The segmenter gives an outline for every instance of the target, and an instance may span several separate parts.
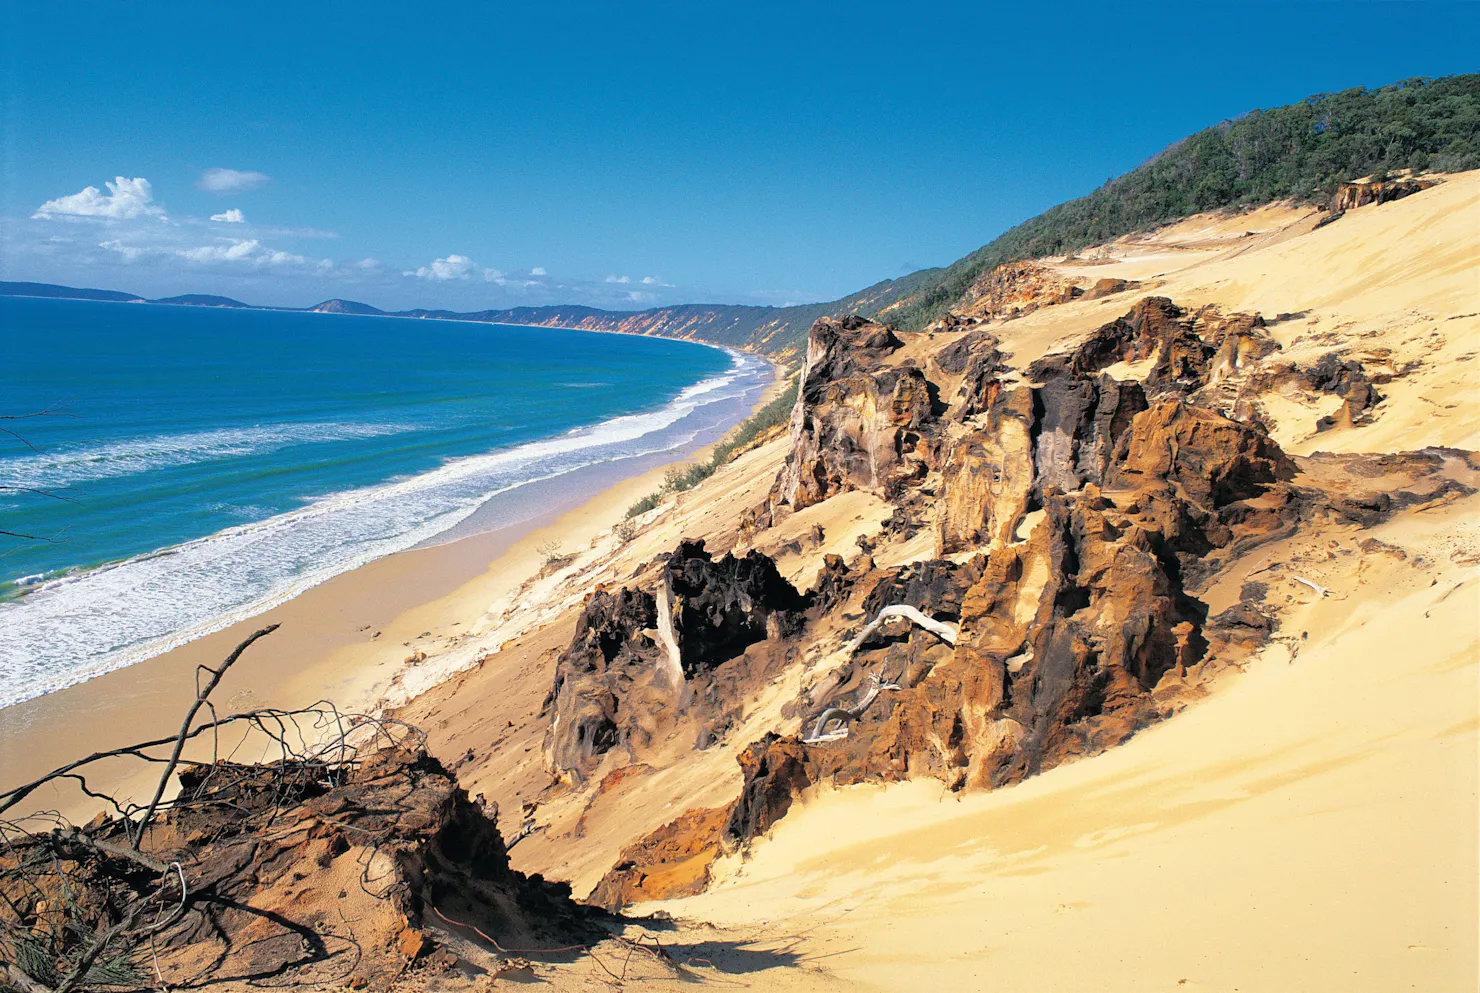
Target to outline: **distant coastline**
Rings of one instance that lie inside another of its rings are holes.
[[[150,396],[171,396],[117,425],[95,414],[46,424],[35,451],[0,459],[0,482],[21,492],[80,487],[87,498],[64,504],[12,500],[6,511],[9,530],[40,536],[68,532],[71,540],[10,548],[0,590],[13,594],[0,611],[0,704],[139,659],[263,609],[370,559],[457,535],[495,531],[545,513],[553,498],[532,499],[546,479],[618,480],[687,454],[740,421],[774,378],[769,361],[705,343],[598,336],[562,353],[558,369],[548,368],[548,342],[567,342],[591,332],[448,323],[429,336],[380,322],[318,324],[294,311],[215,307],[114,309],[94,305],[121,301],[16,299],[5,304],[6,323],[19,335],[13,373],[51,384],[49,371],[68,364],[96,411],[122,407],[135,381]],[[219,398],[210,385],[212,362],[257,385]],[[97,393],[81,356],[96,355],[122,394]],[[334,395],[317,404],[308,400],[313,376],[331,369],[341,376]],[[214,328],[194,350],[170,344],[181,327]],[[13,405],[40,410],[50,394],[9,390]],[[548,402],[549,395],[579,388],[577,405]],[[173,378],[202,385],[194,392],[161,384]],[[294,369],[263,374],[290,353]],[[81,619],[106,615],[110,622],[93,631]],[[128,359],[109,358],[114,341]]]
[[[359,301],[333,297],[307,308],[251,304],[221,295],[188,293],[155,299],[123,291],[26,281],[0,281],[0,296],[221,309],[430,320],[545,328],[689,340],[775,356],[785,355],[793,343],[791,334],[798,310],[817,310],[817,317],[832,310],[832,303],[805,304],[802,308],[721,304],[684,304],[637,311],[612,311],[580,305],[554,305],[465,312],[420,308],[390,312]],[[803,332],[814,318],[806,316]]]
[[[148,298],[119,291],[71,287],[55,284],[0,281],[0,296],[31,299],[69,300],[93,303],[109,303],[310,314],[338,316],[373,317],[413,320],[438,320],[456,323],[501,324],[512,326],[643,336],[678,337],[646,334],[640,332],[562,324],[494,320],[480,316],[483,312],[460,314],[455,312],[417,310],[390,312],[362,303],[334,298],[306,308],[250,304],[227,297],[204,294],[185,294],[162,298]],[[13,287],[34,287],[65,291],[65,293],[28,292],[17,291]],[[330,308],[334,303],[365,309],[361,310]],[[711,344],[703,339],[688,339]],[[608,312],[616,316],[623,312]]]

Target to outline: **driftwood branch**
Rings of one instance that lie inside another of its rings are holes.
[[[907,620],[927,631],[946,643],[955,646],[958,635],[955,627],[947,623],[934,620],[912,606],[900,604],[884,607],[879,613],[844,649],[844,654],[851,657],[879,627],[891,618],[899,617]]]
[[[883,690],[896,690],[900,687],[877,673],[870,674],[864,695],[851,707],[827,707],[815,720],[810,734],[801,740],[806,744],[819,744],[847,737],[849,723],[861,716],[874,702]],[[882,625],[892,618],[904,618],[948,644],[954,646],[958,637],[958,630],[951,624],[933,619],[916,608],[908,605],[899,604],[884,607],[872,621],[844,647],[841,654],[850,659]]]
[[[197,671],[197,698],[185,716],[175,742],[174,750],[161,776],[154,795],[137,826],[133,844],[135,851],[141,846],[145,832],[157,809],[172,776],[179,763],[181,753],[187,740],[190,736],[191,726],[198,712],[207,703],[210,693],[214,690],[226,673],[253,643],[276,630],[279,625],[273,624],[254,632],[238,645],[218,668],[200,666]],[[211,678],[204,687],[199,687],[199,676],[202,672],[209,673]]]
[[[1310,580],[1300,576],[1292,576],[1291,578],[1300,583],[1310,588],[1319,596],[1323,598],[1330,596],[1330,590]]]
[[[802,739],[804,744],[818,744],[843,738],[848,735],[848,724],[863,715],[878,697],[883,689],[896,690],[901,688],[891,680],[887,680],[880,674],[876,672],[869,675],[864,695],[851,707],[845,708],[833,706],[825,709],[818,717],[809,736]],[[831,729],[829,725],[839,725]]]

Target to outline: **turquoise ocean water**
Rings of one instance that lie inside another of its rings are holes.
[[[24,414],[61,404],[55,415],[0,422],[25,440],[0,434],[0,529],[50,540],[0,539],[0,707],[131,663],[263,609],[333,575],[474,521],[483,529],[514,523],[493,497],[600,463],[633,463],[633,471],[711,440],[740,418],[769,382],[770,367],[756,359],[686,342],[563,330],[438,321],[0,297],[0,414]]]

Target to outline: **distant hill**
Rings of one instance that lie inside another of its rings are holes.
[[[0,296],[23,296],[91,300],[118,302],[141,302],[143,298],[125,292],[96,289],[71,287],[54,284],[31,282],[0,282]]]
[[[581,305],[526,307],[465,313],[422,309],[398,312],[392,316],[482,321],[507,324],[559,327],[653,335],[703,341],[779,355],[794,353],[816,318],[837,313],[873,313],[910,293],[939,270],[926,270],[895,280],[887,280],[837,301],[781,307],[711,304],[684,304],[633,312],[608,311]]]
[[[252,306],[228,297],[204,294],[185,294],[171,297],[154,299],[149,301],[158,304],[192,306],[233,308],[250,309]]]
[[[324,301],[312,307],[307,308],[309,312],[318,313],[348,314],[366,316],[374,316],[385,315],[385,311],[367,304],[336,298]]]
[[[1067,253],[1207,210],[1252,206],[1277,200],[1320,201],[1344,181],[1399,169],[1449,172],[1480,168],[1480,73],[1432,79],[1413,79],[1372,90],[1360,88],[1313,96],[1285,107],[1256,111],[1206,129],[1172,145],[1127,174],[1111,180],[1089,195],[1065,202],[1019,224],[948,267],[928,269],[878,283],[838,300],[784,307],[713,304],[685,304],[633,312],[604,310],[580,305],[525,307],[464,313],[418,309],[390,315],[627,332],[705,341],[784,357],[796,354],[817,317],[850,313],[879,318],[906,329],[920,329],[948,311],[983,271],[1004,263]],[[0,283],[0,293],[102,300],[138,300],[129,294],[29,283]],[[333,298],[308,309],[312,312],[369,315],[387,313],[367,304]],[[235,308],[248,306],[229,298],[190,294],[153,302]]]

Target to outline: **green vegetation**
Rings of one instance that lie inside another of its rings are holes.
[[[1311,202],[1329,196],[1340,182],[1401,169],[1455,171],[1480,168],[1480,74],[1414,79],[1373,90],[1360,88],[1314,96],[1293,105],[1255,112],[1203,130],[1173,145],[1133,171],[1110,181],[1089,195],[1059,205],[1011,229],[987,245],[937,273],[928,286],[885,316],[904,330],[919,329],[944,314],[983,271],[1007,262],[1063,254],[1203,211],[1268,203],[1283,199]]]
[[[667,471],[662,487],[633,504],[626,513],[626,518],[631,519],[657,507],[667,493],[685,491],[694,487],[733,459],[764,433],[787,422],[795,404],[800,378],[795,376],[787,389],[758,410],[749,418],[734,428],[714,447],[708,460],[694,463],[685,468],[674,466]]]

